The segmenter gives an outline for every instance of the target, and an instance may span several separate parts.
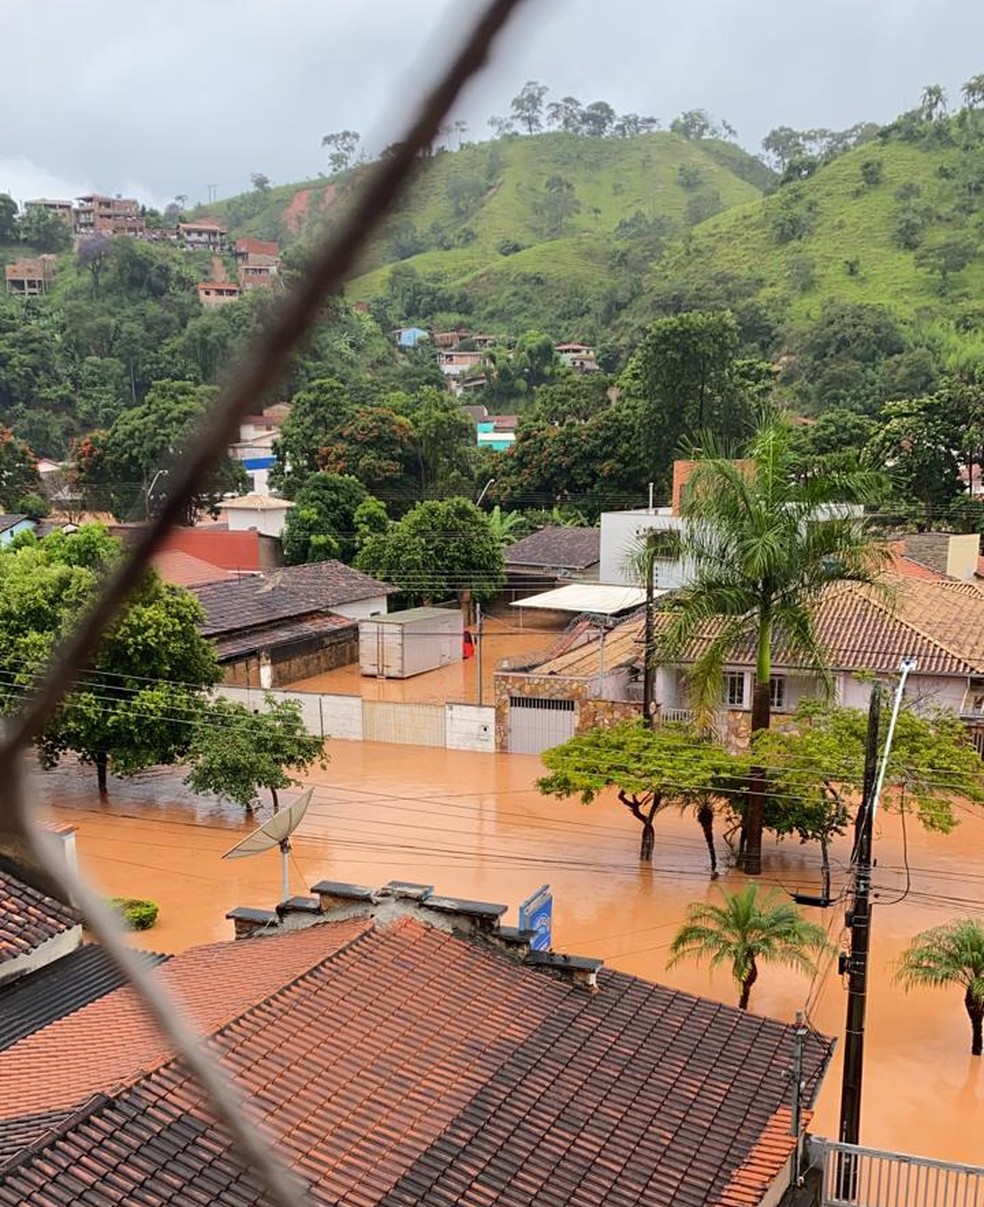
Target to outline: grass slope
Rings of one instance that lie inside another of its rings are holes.
[[[645,282],[646,294],[635,307],[642,313],[662,291],[682,281],[709,283],[729,277],[747,282],[749,294],[784,308],[795,319],[816,315],[824,298],[883,304],[902,314],[945,313],[956,300],[980,295],[984,286],[984,260],[978,255],[964,270],[954,274],[942,290],[939,276],[918,263],[919,250],[901,247],[897,233],[901,213],[916,209],[922,216],[921,247],[976,230],[976,217],[960,207],[960,185],[955,179],[962,153],[953,147],[934,147],[893,140],[866,144],[831,162],[806,181],[781,188],[771,196],[711,218],[695,229],[687,240],[677,244],[655,265]],[[792,209],[804,215],[807,230],[783,243],[776,227],[783,213]],[[881,178],[876,184],[864,184],[861,165],[879,163]]]

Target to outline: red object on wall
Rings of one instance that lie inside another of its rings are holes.
[[[465,629],[463,636],[463,645],[462,654],[463,660],[467,660],[471,658],[475,655],[475,643],[471,633]]]

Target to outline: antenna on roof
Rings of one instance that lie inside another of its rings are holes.
[[[289,876],[289,857],[291,849],[290,837],[300,823],[310,803],[314,788],[310,788],[287,808],[275,814],[224,854],[222,858],[241,858],[264,852],[279,846],[282,862],[282,885],[284,902],[290,897]]]

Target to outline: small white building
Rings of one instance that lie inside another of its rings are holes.
[[[420,607],[360,621],[359,627],[359,657],[361,675],[404,679],[463,660],[463,619],[460,609]]]
[[[222,520],[227,524],[230,531],[242,531],[255,530],[262,534],[279,538],[282,537],[287,513],[294,504],[289,500],[257,493],[253,493],[225,500],[220,504],[218,509]]]

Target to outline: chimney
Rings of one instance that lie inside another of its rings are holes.
[[[674,516],[680,515],[681,495],[696,462],[692,460],[677,460],[673,462],[671,504],[671,511]]]
[[[259,934],[275,931],[280,929],[280,919],[277,912],[245,907],[236,907],[225,916],[234,921],[235,939],[247,939]]]

